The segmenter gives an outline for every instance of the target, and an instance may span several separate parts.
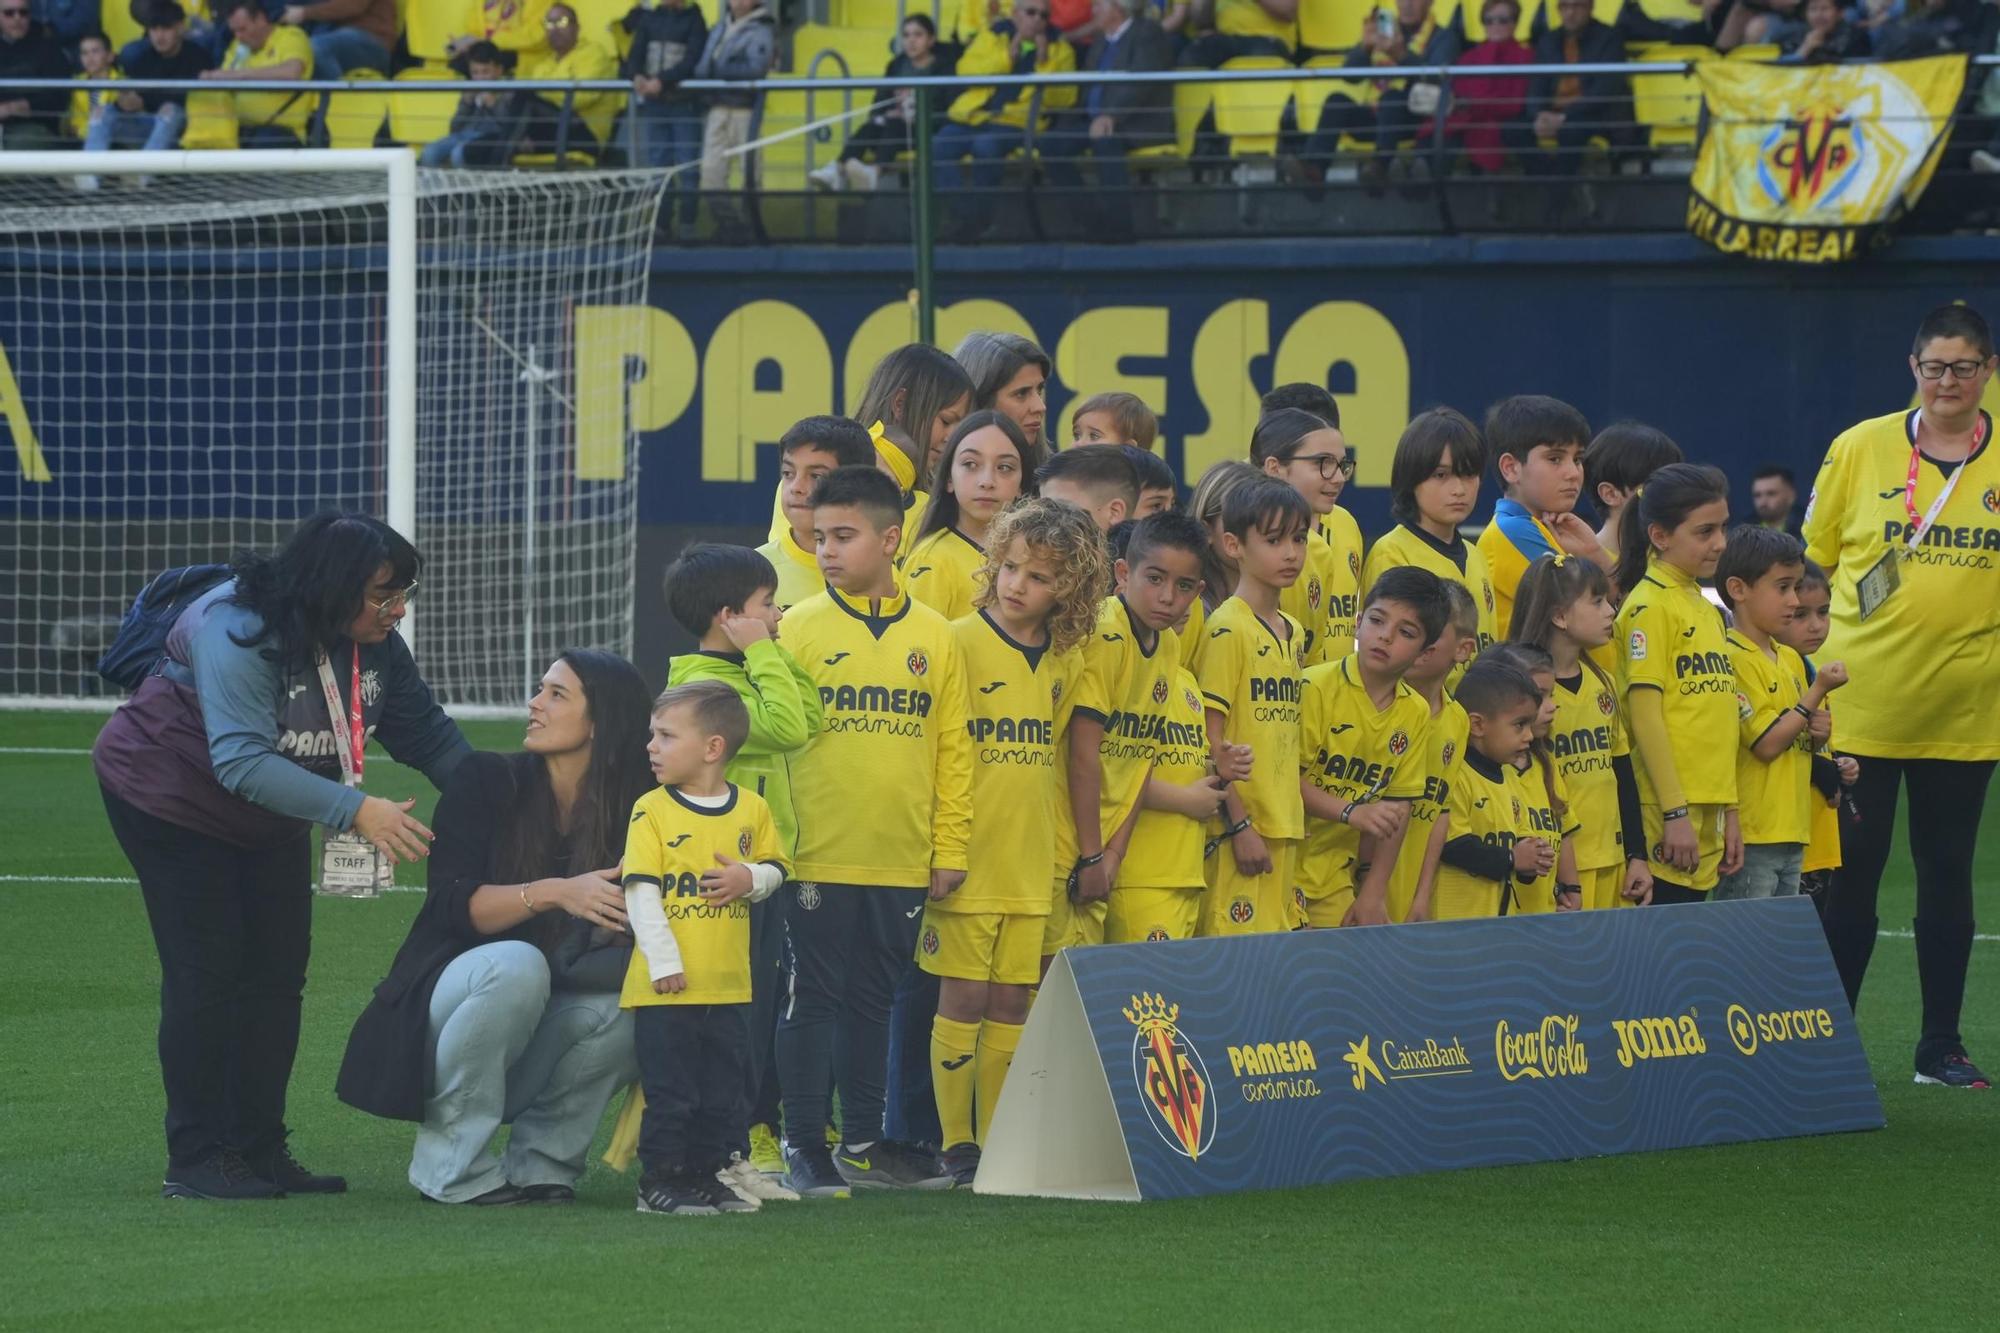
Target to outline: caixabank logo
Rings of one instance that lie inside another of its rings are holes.
[[[1157,994],[1132,996],[1122,1013],[1136,1027],[1132,1051],[1133,1077],[1150,1124],[1173,1151],[1195,1162],[1215,1141],[1217,1124],[1211,1103],[1211,1078],[1198,1050],[1177,1028],[1180,1006]]]
[[[1469,1053],[1462,1040],[1455,1035],[1441,1042],[1436,1036],[1407,1041],[1392,1037],[1377,1039],[1372,1033],[1347,1043],[1349,1050],[1341,1059],[1349,1068],[1350,1083],[1356,1092],[1366,1092],[1370,1086],[1411,1079],[1472,1075],[1474,1069]]]

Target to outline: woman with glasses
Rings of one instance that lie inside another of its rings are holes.
[[[344,1179],[305,1171],[286,1145],[285,1096],[298,1041],[312,912],[312,825],[355,836],[341,841],[366,857],[369,846],[393,863],[426,856],[431,832],[408,813],[413,802],[366,794],[358,783],[366,758],[348,759],[372,733],[390,755],[442,787],[471,747],[433,698],[396,630],[417,584],[419,554],[398,532],[362,513],[329,513],[307,519],[276,555],[241,555],[230,576],[188,606],[172,627],[162,662],[102,729],[92,756],[112,830],[137,873],[161,964],[159,1055],[166,1096],[166,1197],[236,1199],[344,1191]]]
[[[1974,933],[1972,870],[1987,787],[2000,752],[2000,712],[1985,703],[2000,665],[2000,453],[1992,445],[1993,422],[1980,400],[1997,367],[1992,333],[1977,311],[1957,305],[1933,309],[1920,324],[1909,361],[1920,405],[1858,424],[1834,440],[1821,467],[1803,526],[1808,555],[1832,575],[1831,631],[1818,660],[1846,662],[1851,682],[1839,692],[1835,734],[1841,752],[1860,760],[1849,816],[1841,825],[1841,861],[1823,905],[1824,928],[1851,1004],[1856,1002],[1878,931],[1877,890],[1891,850],[1899,791],[1908,785],[1909,844],[1916,878],[1914,933],[1923,1019],[1913,1058],[1917,1083],[1985,1088],[1990,1082],[1966,1055],[1958,1027]]]

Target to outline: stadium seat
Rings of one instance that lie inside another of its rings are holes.
[[[1293,96],[1294,82],[1290,80],[1210,84],[1213,93],[1216,131],[1228,138],[1230,156],[1268,156],[1276,152],[1283,113]],[[1291,69],[1291,62],[1281,57],[1238,57],[1224,62],[1222,70]]]
[[[1701,100],[1699,82],[1690,70],[1684,73],[1635,73],[1630,77],[1636,121],[1648,130],[1653,147],[1691,146],[1695,143]],[[1650,47],[1645,59],[1653,62],[1696,61],[1713,57],[1713,51],[1708,47],[1664,46]]]
[[[849,74],[860,77],[879,76],[893,56],[889,44],[894,29],[839,27],[808,22],[795,31],[792,45],[793,73],[803,76],[811,69],[814,58],[823,52],[835,52],[844,60]],[[819,77],[832,77],[839,67],[830,59],[821,62],[818,71]]]
[[[446,0],[408,0],[403,16],[405,41],[412,57],[427,64],[439,64],[447,59],[447,43],[452,36],[463,35],[463,5]]]
[[[833,0],[829,18],[842,27],[866,29],[892,34],[899,30],[901,13],[913,11],[929,14],[935,19],[940,17],[929,4],[909,6],[906,0]],[[948,12],[939,22],[947,34],[951,25]],[[940,4],[940,8],[951,9],[951,4]]]
[[[1213,92],[1215,85],[1180,82],[1173,86],[1173,107],[1175,126],[1175,144],[1182,157],[1192,156],[1201,122],[1209,114],[1214,102]]]
[[[1672,22],[1700,22],[1705,18],[1700,7],[1694,0],[1638,0],[1639,7],[1648,16],[1657,20]]]
[[[449,92],[415,92],[392,89],[389,95],[389,122],[391,136],[399,142],[412,147],[421,147],[437,140],[447,133],[458,103],[458,94]],[[398,74],[396,81],[456,81],[457,75],[449,70],[429,69],[411,69]]]
[[[1325,53],[1348,50],[1359,42],[1363,25],[1377,8],[1376,0],[1301,0],[1298,22],[1302,48]]]
[[[1725,59],[1772,62],[1781,58],[1781,48],[1776,44],[1746,44],[1734,48],[1725,55]]]
[[[351,148],[372,148],[388,114],[390,97],[386,87],[334,92],[329,95],[325,113],[328,146],[336,149]],[[346,77],[353,82],[381,82],[381,76],[373,70],[357,69],[347,73]]]
[[[132,17],[130,4],[125,0],[103,0],[99,14],[100,25],[109,40],[111,49],[114,54],[131,42],[145,36],[145,28]]]
[[[238,125],[233,95],[226,92],[193,91],[189,94],[186,103],[187,120],[180,147],[191,150],[233,150],[239,147]]]
[[[1301,131],[1310,134],[1318,129],[1327,97],[1340,92],[1360,105],[1373,105],[1379,98],[1379,92],[1373,82],[1364,80],[1301,80],[1296,85],[1296,118]],[[1343,135],[1340,149],[1349,152],[1369,152],[1373,143],[1360,140],[1351,135]],[[1305,68],[1339,67],[1344,65],[1343,57],[1329,55],[1314,57],[1306,62]]]

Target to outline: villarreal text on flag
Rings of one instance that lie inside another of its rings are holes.
[[[1696,66],[1710,123],[1691,181],[1686,222],[1691,233],[1720,250],[1766,261],[1820,264],[1847,260],[1887,241],[1889,227],[1913,207],[1937,168],[1951,114],[1965,84],[1966,59],[1957,55],[1881,64],[1786,67],[1710,60]]]

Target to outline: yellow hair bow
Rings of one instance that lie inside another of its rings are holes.
[[[868,429],[877,454],[886,464],[901,490],[907,492],[914,487],[916,480],[916,466],[903,450],[887,439],[884,422],[878,421]]]

